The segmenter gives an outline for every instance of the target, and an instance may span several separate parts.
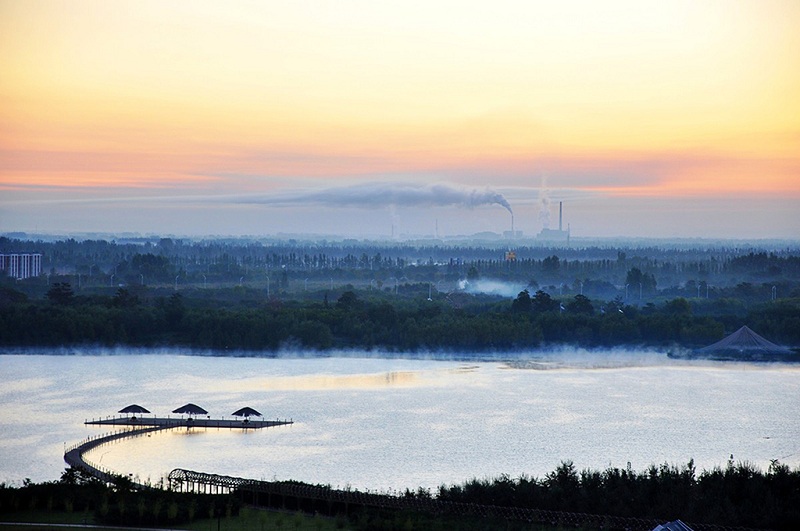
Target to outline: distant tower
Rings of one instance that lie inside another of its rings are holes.
[[[561,200],[559,203],[559,231],[562,231],[563,229],[562,219],[563,215],[563,203]]]
[[[516,231],[515,228],[514,214],[511,212],[511,230],[502,232],[505,239],[518,239],[522,237],[522,231]]]

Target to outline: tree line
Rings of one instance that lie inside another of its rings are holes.
[[[703,301],[692,303],[680,297],[657,304],[652,303],[639,307],[626,304],[621,298],[603,302],[579,295],[558,299],[543,291],[522,290],[512,301],[490,297],[473,297],[463,294],[434,293],[424,284],[417,286],[416,296],[396,298],[380,291],[346,289],[336,292],[321,292],[318,300],[287,300],[265,299],[260,291],[239,288],[226,292],[156,292],[118,288],[113,295],[77,296],[68,282],[52,284],[44,300],[30,300],[23,294],[7,288],[0,290],[0,344],[7,346],[63,346],[88,345],[177,346],[202,349],[260,351],[298,348],[322,350],[337,349],[374,349],[392,351],[507,351],[562,345],[596,348],[616,346],[694,347],[708,345],[744,324],[778,343],[800,346],[800,303],[792,299],[752,306],[748,311],[736,304],[711,306]]]
[[[441,486],[435,495],[437,499],[450,501],[631,517],[660,519],[665,521],[680,519],[686,522],[771,529],[797,529],[800,524],[800,468],[793,470],[775,460],[765,473],[750,463],[734,463],[732,458],[725,467],[717,467],[697,473],[693,461],[683,466],[668,465],[652,466],[642,472],[617,468],[578,471],[572,462],[564,462],[556,470],[539,479],[525,476],[515,479],[505,476],[491,480],[474,479],[461,485]],[[408,492],[411,496],[433,496],[429,491]]]
[[[94,523],[108,525],[135,525],[143,527],[163,527],[189,523],[202,518],[218,518],[236,516],[239,512],[243,502],[235,496],[228,494],[223,495],[201,494],[163,489],[135,490],[130,479],[121,475],[117,476],[112,484],[107,484],[79,469],[69,467],[63,472],[59,480],[35,484],[25,479],[20,487],[0,483],[0,521],[4,513],[52,513],[83,514],[86,520],[91,519]]]
[[[76,277],[73,283],[96,286],[158,284],[171,283],[178,276],[183,283],[234,282],[240,279],[255,282],[286,275],[295,288],[306,279],[326,280],[330,278],[357,283],[382,282],[391,277],[432,282],[443,280],[453,282],[464,278],[468,270],[475,268],[484,276],[506,280],[525,281],[536,279],[539,285],[571,290],[593,296],[606,296],[629,285],[630,290],[655,292],[656,281],[659,289],[682,288],[687,282],[704,283],[712,296],[718,290],[744,283],[778,285],[782,298],[800,290],[800,256],[796,247],[736,247],[724,242],[708,245],[621,246],[576,245],[571,247],[515,246],[516,259],[508,260],[503,256],[509,242],[487,242],[483,244],[428,242],[395,243],[346,240],[337,242],[284,240],[207,240],[195,241],[166,238],[136,238],[116,241],[96,240],[33,241],[0,237],[0,252],[37,252],[42,254],[43,275]],[[645,281],[628,278],[631,268],[638,268]],[[584,283],[586,290],[576,288],[578,283]]]
[[[653,520],[665,522],[677,519],[694,524],[792,530],[800,527],[800,468],[792,469],[776,460],[764,471],[746,462],[734,463],[732,455],[726,466],[698,472],[691,460],[685,465],[652,465],[643,471],[615,468],[578,471],[572,462],[565,462],[541,478],[526,476],[512,478],[506,475],[493,479],[473,479],[457,485],[443,485],[434,491],[421,488],[407,489],[399,496],[409,500],[431,500],[469,505],[531,509],[566,514],[578,513]],[[244,502],[276,509],[304,511],[336,518],[336,527],[364,530],[480,529],[487,530],[531,529],[529,522],[480,517],[468,514],[440,513],[435,514],[407,509],[380,509],[355,502],[351,504],[334,503],[318,498],[319,488],[311,488],[306,496],[301,489],[294,489],[292,495],[259,496],[245,489],[226,495],[183,493],[167,489],[133,490],[129,479],[120,476],[109,486],[76,469],[67,468],[58,481],[34,484],[27,480],[20,486],[0,485],[0,515],[27,511],[81,513],[99,523],[108,525],[133,524],[144,527],[184,524],[203,518],[226,518],[237,514]],[[291,481],[293,485],[303,487],[302,483]]]

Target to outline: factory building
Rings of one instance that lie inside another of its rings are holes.
[[[19,254],[16,253],[12,254],[0,254],[0,271],[4,272],[8,277],[20,280],[32,277],[37,277],[41,275],[41,263],[42,255],[38,253],[25,253]]]
[[[550,242],[564,242],[568,244],[570,240],[570,231],[569,224],[567,230],[563,230],[563,202],[559,202],[559,225],[558,229],[551,229],[546,225],[537,236],[537,239]]]

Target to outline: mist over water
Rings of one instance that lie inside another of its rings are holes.
[[[569,458],[580,468],[625,467],[629,461],[635,470],[666,462],[683,464],[693,457],[700,469],[725,464],[730,455],[766,468],[772,458],[796,467],[800,464],[800,368],[784,364],[747,364],[675,361],[658,352],[593,351],[518,352],[498,360],[487,354],[481,360],[368,357],[368,353],[350,352],[322,358],[300,351],[273,358],[188,356],[166,353],[130,355],[0,355],[0,481],[53,480],[63,471],[63,447],[106,430],[82,424],[86,418],[105,417],[134,402],[161,416],[190,401],[207,409],[213,417],[224,417],[245,404],[260,410],[268,419],[293,418],[295,425],[265,430],[173,430],[97,448],[88,458],[114,470],[156,480],[176,467],[261,479],[288,479],[369,489],[399,489],[461,482],[474,477],[544,475]]]

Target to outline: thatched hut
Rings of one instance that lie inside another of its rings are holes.
[[[183,414],[188,414],[190,417],[194,415],[208,415],[208,411],[203,408],[192,403],[189,403],[172,411],[172,413]]]

